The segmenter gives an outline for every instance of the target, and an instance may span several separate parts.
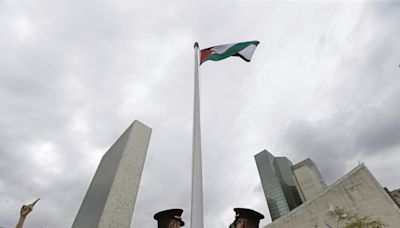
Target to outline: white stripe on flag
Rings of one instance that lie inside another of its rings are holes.
[[[250,45],[244,49],[239,52],[239,54],[240,54],[245,58],[248,60],[250,60],[257,46],[252,44],[253,45]]]
[[[228,44],[216,46],[211,49],[220,54],[225,52],[226,51],[231,47],[235,45],[236,43],[232,44]]]

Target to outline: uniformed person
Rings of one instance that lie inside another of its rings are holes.
[[[181,209],[168,209],[170,210],[161,211],[157,213],[154,215],[154,219],[158,221],[158,228],[178,228],[184,226],[185,223],[184,222],[181,217],[183,210]]]
[[[264,218],[264,216],[256,211],[250,209],[242,208],[234,208],[235,213],[236,213],[234,222],[228,227],[231,228],[259,228],[259,224],[260,220]]]

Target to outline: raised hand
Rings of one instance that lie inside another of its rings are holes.
[[[27,215],[33,210],[34,205],[41,199],[39,198],[32,203],[27,205],[23,205],[20,210],[20,217],[18,222],[16,226],[16,228],[22,228]]]
[[[24,205],[21,207],[20,214],[21,216],[25,217],[32,211],[34,206],[40,199],[39,197],[37,200],[36,200],[32,203],[28,205]]]

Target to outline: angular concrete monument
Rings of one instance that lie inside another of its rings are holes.
[[[385,226],[390,228],[399,227],[400,221],[400,209],[393,200],[382,187],[377,180],[363,163],[356,167],[316,196],[263,228],[290,228],[294,227],[299,228],[322,227],[342,227],[356,217],[374,220],[380,220]]]
[[[129,228],[131,221],[142,172],[151,134],[151,129],[137,120],[136,119],[103,156],[73,224],[71,228],[109,228],[113,227],[124,228]]]

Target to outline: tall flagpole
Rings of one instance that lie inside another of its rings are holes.
[[[194,69],[194,102],[193,125],[193,133],[192,156],[192,186],[191,209],[191,228],[204,228],[203,213],[203,197],[202,174],[201,142],[200,117],[199,82],[199,46],[197,42],[194,45],[195,64]]]

